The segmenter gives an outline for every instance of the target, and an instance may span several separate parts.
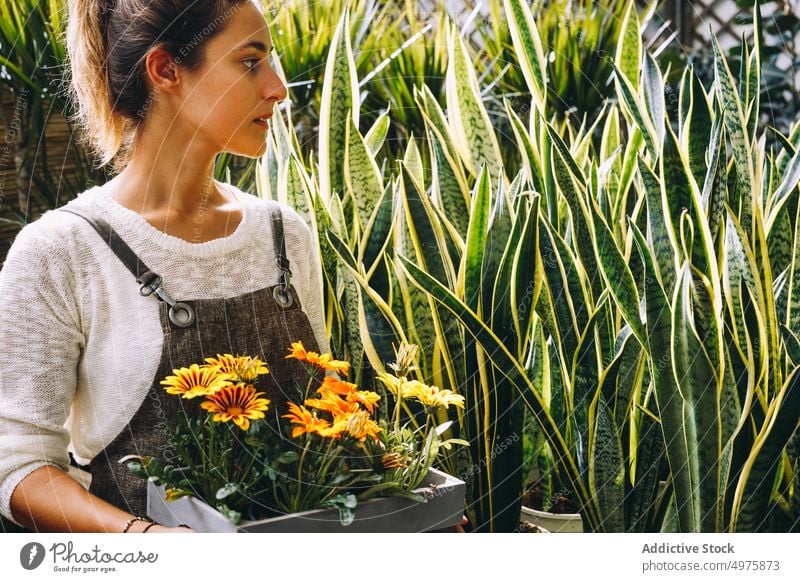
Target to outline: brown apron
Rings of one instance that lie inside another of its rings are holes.
[[[146,515],[146,481],[133,475],[119,460],[127,455],[155,456],[164,464],[179,464],[168,439],[181,406],[194,410],[199,409],[199,399],[187,400],[167,393],[160,381],[173,373],[173,369],[204,363],[205,358],[227,353],[258,357],[268,365],[266,397],[272,401],[267,414],[272,423],[286,412],[286,400],[298,398],[291,392],[292,380],[304,387],[308,377],[302,364],[294,359],[285,359],[292,342],[301,341],[308,350],[319,351],[310,322],[290,281],[289,261],[286,257],[281,210],[272,209],[273,240],[276,262],[281,271],[278,284],[231,298],[174,301],[163,288],[161,278],[146,267],[106,221],[61,208],[87,219],[135,277],[143,296],[154,295],[160,302],[159,311],[164,341],[159,364],[146,397],[128,424],[90,463],[91,493],[134,515]]]

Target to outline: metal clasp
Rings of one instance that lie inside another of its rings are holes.
[[[276,263],[281,272],[279,278],[279,285],[273,289],[273,296],[277,303],[284,308],[292,307],[293,303],[293,297],[289,290],[291,276],[291,272],[288,260],[282,256],[278,256],[276,259]]]
[[[191,326],[195,320],[195,313],[192,307],[185,303],[176,301],[161,287],[162,281],[161,277],[149,271],[141,276],[142,284],[140,288],[140,294],[144,296],[155,294],[159,301],[165,302],[169,307],[168,316],[170,321],[175,325],[182,328]]]
[[[138,279],[142,284],[140,288],[140,294],[143,296],[148,296],[154,293],[162,285],[162,278],[151,271],[147,271]]]

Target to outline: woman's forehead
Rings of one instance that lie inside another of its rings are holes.
[[[272,48],[271,39],[267,23],[261,11],[251,2],[245,2],[230,14],[221,33],[211,40],[218,50],[229,52],[242,52],[253,49],[259,51],[270,52]]]

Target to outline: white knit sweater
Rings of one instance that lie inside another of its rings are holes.
[[[84,465],[113,440],[135,413],[151,385],[159,363],[163,340],[156,297],[142,297],[134,277],[85,219],[67,212],[50,211],[18,232],[0,274],[0,513],[11,520],[9,501],[15,486],[32,471],[47,464],[68,470],[68,449]],[[232,235],[198,244],[167,235],[108,196],[108,185],[91,187],[65,206],[105,219],[149,268],[163,277],[165,290],[176,299],[232,298],[277,283],[279,274],[275,263],[269,207],[280,203],[255,198],[231,185],[217,183],[234,194],[243,206],[243,220]],[[305,221],[292,208],[281,204],[287,251],[295,287],[322,353],[329,351],[322,311],[322,275],[316,244]]]

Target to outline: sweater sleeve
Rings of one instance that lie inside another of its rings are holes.
[[[58,237],[50,236],[38,221],[22,228],[11,247],[0,274],[0,345],[4,346],[0,364],[0,497],[0,513],[11,521],[10,499],[17,484],[32,471],[46,465],[53,465],[67,472],[69,465],[68,448],[69,436],[64,426],[76,387],[77,368],[84,340],[81,330],[79,311],[74,294],[74,276],[68,253],[58,242]]]

